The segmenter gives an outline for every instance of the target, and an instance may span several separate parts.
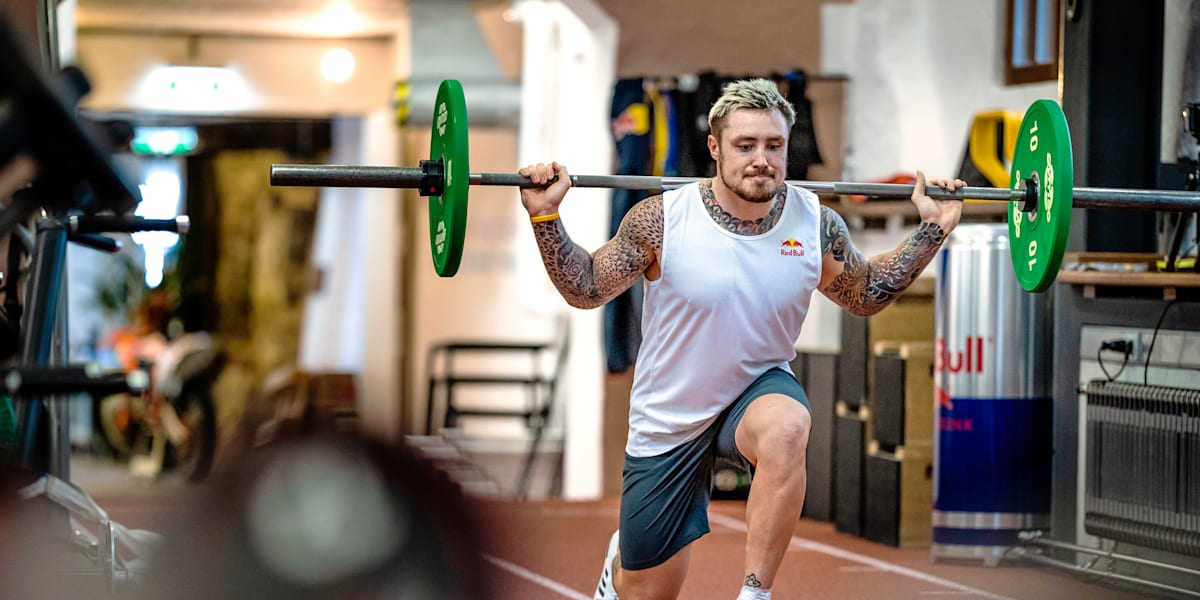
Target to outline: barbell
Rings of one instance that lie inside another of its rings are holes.
[[[1014,269],[1023,289],[1033,292],[1043,292],[1053,283],[1065,255],[1072,207],[1139,210],[1200,212],[1200,194],[1183,191],[1073,187],[1073,160],[1067,121],[1059,104],[1050,100],[1036,100],[1026,112],[1020,126],[1010,172],[1010,189],[966,186],[951,193],[936,187],[926,191],[930,198],[1010,202],[1008,216],[1010,252]],[[441,84],[436,97],[429,160],[422,160],[419,167],[276,164],[271,167],[270,182],[277,186],[411,188],[428,197],[431,248],[435,270],[442,277],[456,274],[464,247],[469,185],[538,187],[527,178],[515,173],[473,173],[469,172],[466,104],[460,82],[448,79]],[[700,178],[618,175],[571,175],[572,186],[619,189],[664,190],[686,185]],[[913,195],[913,185],[842,182],[791,181],[787,183],[825,196],[854,195],[903,198]]]

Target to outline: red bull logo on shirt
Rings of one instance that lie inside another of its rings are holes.
[[[789,238],[781,243],[781,256],[796,256],[801,257],[805,255],[804,247],[802,242],[798,241],[793,238]]]

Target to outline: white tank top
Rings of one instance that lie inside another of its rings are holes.
[[[791,371],[788,363],[796,356],[794,345],[820,279],[820,207],[817,197],[809,191],[789,186],[782,217],[768,233],[750,236],[738,235],[717,224],[709,215],[700,195],[698,182],[663,193],[663,241],[660,279],[646,282],[642,326],[643,341],[638,353],[631,396],[630,429],[625,452],[635,457],[660,455],[697,436],[759,376],[775,366]]]

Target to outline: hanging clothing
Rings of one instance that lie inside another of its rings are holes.
[[[615,173],[619,175],[649,175],[652,151],[651,125],[652,121],[651,106],[647,100],[643,78],[626,78],[618,81],[615,86],[610,115],[617,162]],[[626,372],[633,366],[641,340],[640,326],[642,297],[640,286],[634,286],[605,305],[603,309],[603,328],[607,370],[611,373]],[[610,237],[615,235],[624,216],[633,205],[645,196],[644,191],[613,189],[611,199]]]
[[[788,73],[781,80],[786,89],[785,96],[793,105],[796,111],[796,122],[791,131],[788,143],[788,179],[807,180],[809,166],[822,163],[814,126],[812,103],[807,96],[807,75],[802,69]]]
[[[656,84],[648,84],[645,89],[647,97],[651,105],[652,127],[652,152],[650,174],[656,176],[669,176],[670,165],[668,164],[672,143],[671,111],[670,100],[667,89],[661,88]]]
[[[707,133],[707,113],[699,115],[696,90],[687,90],[677,87],[670,92],[672,111],[672,126],[674,131],[672,153],[667,162],[674,165],[677,177],[700,177],[708,174],[708,165],[712,161],[708,155],[706,143]],[[703,149],[702,154],[693,149]]]
[[[682,117],[687,124],[683,127],[681,135],[684,151],[688,156],[687,161],[694,170],[688,176],[703,177],[712,177],[715,173],[715,166],[707,145],[707,139],[709,134],[708,113],[721,93],[723,87],[729,80],[712,72],[699,73],[697,88],[693,94],[690,112]]]

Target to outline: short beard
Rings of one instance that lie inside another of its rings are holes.
[[[782,186],[773,188],[765,191],[750,183],[744,178],[741,181],[736,187],[731,186],[728,178],[726,178],[722,165],[718,161],[718,168],[722,181],[726,187],[730,189],[745,201],[752,203],[766,203],[771,201],[778,196]]]

